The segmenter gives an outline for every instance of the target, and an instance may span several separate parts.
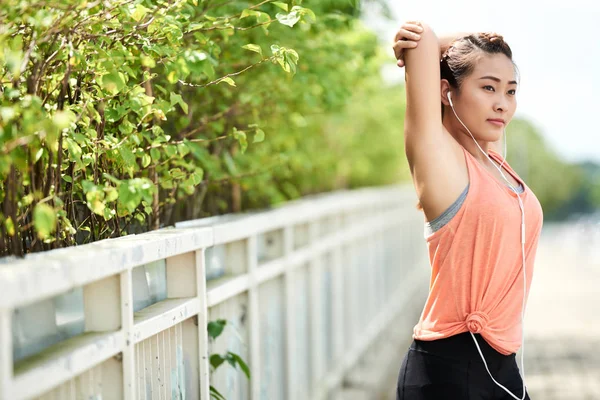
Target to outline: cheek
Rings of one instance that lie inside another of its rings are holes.
[[[508,116],[509,114],[509,119],[512,119],[516,111],[517,107],[517,103],[516,99],[509,103],[509,109]]]

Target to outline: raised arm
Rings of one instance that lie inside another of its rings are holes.
[[[438,36],[438,40],[440,52],[440,57],[449,48],[453,41],[459,38],[467,36],[471,34],[470,32],[456,32],[458,33],[444,34]]]
[[[395,38],[394,50],[398,59],[398,66],[405,65],[406,95],[407,99],[404,131],[405,151],[418,198],[428,221],[432,221],[451,205],[464,189],[468,182],[468,178],[464,164],[464,155],[458,149],[458,145],[442,124],[441,110],[442,104],[440,66],[441,53],[458,35],[445,36],[439,39],[431,28],[420,22],[421,29],[415,27],[413,22],[408,22],[402,25]],[[415,36],[415,32],[419,32],[420,36]]]
[[[405,119],[405,147],[410,163],[412,154],[422,146],[432,146],[438,144],[442,139],[443,131],[441,115],[440,82],[440,45],[437,37],[433,30],[428,25],[421,23],[423,29],[417,48],[408,48],[404,50],[406,93],[407,101]]]

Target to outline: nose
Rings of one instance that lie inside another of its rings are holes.
[[[508,101],[506,97],[502,95],[500,95],[496,97],[496,101],[494,107],[495,111],[499,112],[503,112],[508,111]]]
[[[494,107],[495,111],[502,112],[506,111],[508,108],[508,106],[505,100],[503,99],[501,99],[496,102]]]

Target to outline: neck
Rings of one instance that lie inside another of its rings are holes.
[[[489,159],[480,151],[482,150],[487,154],[489,154],[490,142],[475,139],[479,145],[478,147],[471,135],[456,118],[452,114],[452,117],[444,118],[442,122],[444,126],[451,136],[475,158],[481,163],[485,165],[489,165]],[[452,113],[452,109],[445,110],[445,116],[447,112]]]

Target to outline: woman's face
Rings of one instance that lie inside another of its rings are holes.
[[[517,86],[515,74],[515,69],[511,60],[503,54],[484,54],[476,63],[473,72],[463,80],[459,94],[452,92],[452,99],[457,114],[476,139],[491,142],[499,140],[502,136],[505,127],[511,120],[516,110],[517,103],[516,98],[516,92]],[[456,121],[457,127],[464,131],[460,122]],[[495,119],[505,121],[502,123],[493,123]],[[468,132],[464,132],[469,136]]]

